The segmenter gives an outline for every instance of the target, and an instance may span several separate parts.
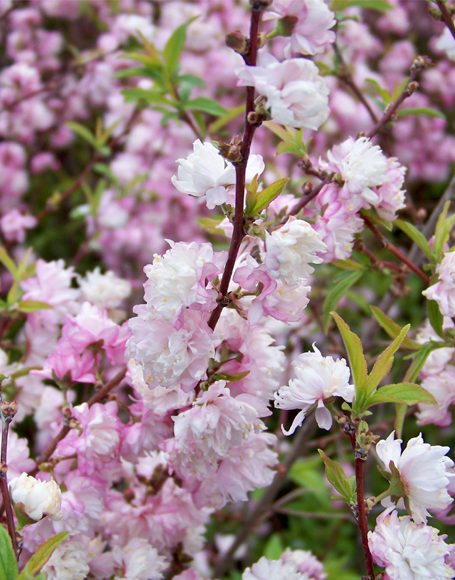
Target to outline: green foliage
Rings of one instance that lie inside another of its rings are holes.
[[[264,550],[264,556],[269,559],[273,560],[278,559],[281,555],[285,548],[279,534],[272,534],[266,544]]]
[[[278,197],[283,190],[289,179],[285,178],[280,179],[263,189],[259,191],[259,183],[256,176],[247,189],[245,217],[253,217],[258,215],[269,206],[272,201]]]
[[[396,337],[401,333],[401,328],[399,324],[395,322],[378,308],[379,307],[374,306],[370,306],[371,311],[373,315],[379,324],[392,339]],[[420,349],[421,345],[417,342],[405,337],[402,342],[402,346],[407,349],[412,350],[416,350]]]
[[[379,389],[369,398],[368,403],[369,407],[382,403],[404,403],[408,405],[412,405],[418,403],[435,404],[436,402],[433,396],[427,391],[420,386],[414,383],[409,383],[404,383],[391,384],[383,386]]]
[[[36,551],[31,557],[18,577],[18,580],[30,580],[37,577],[36,576],[47,562],[57,547],[69,536],[69,532],[61,532],[40,545]]]
[[[433,258],[433,253],[429,244],[424,235],[412,224],[410,222],[399,219],[394,221],[394,225],[395,225],[407,235],[424,253],[431,261]]]
[[[0,580],[14,580],[18,574],[18,569],[16,559],[12,545],[11,539],[6,529],[0,523]]]
[[[347,294],[348,290],[358,282],[362,277],[364,273],[364,269],[358,269],[354,271],[345,271],[338,277],[336,282],[327,294],[326,298],[323,305],[323,324],[324,332],[327,333],[331,319],[331,312],[335,309],[342,298]]]
[[[284,153],[287,153],[299,158],[306,157],[309,143],[305,143],[303,140],[303,130],[299,129],[293,129],[288,127],[284,127],[273,121],[267,121],[262,124],[265,127],[277,136],[282,141],[278,145],[277,150],[277,154],[280,155]]]
[[[436,226],[434,240],[434,255],[436,262],[440,262],[443,256],[446,245],[449,239],[450,234],[455,224],[455,214],[448,216],[448,212],[450,208],[450,201],[447,201],[438,219]]]
[[[378,11],[387,11],[391,9],[392,5],[386,0],[332,0],[331,7],[332,11],[342,11],[352,7],[356,7],[375,10]]]
[[[340,494],[348,505],[354,505],[356,501],[356,494],[355,477],[348,477],[339,463],[329,458],[320,448],[318,452],[325,466],[327,479],[335,488]]]
[[[437,302],[432,300],[427,300],[427,310],[428,318],[433,329],[439,336],[444,338],[443,321],[443,316],[440,310]]]
[[[439,118],[446,119],[446,116],[442,112],[435,109],[423,107],[415,107],[411,108],[406,108],[398,110],[398,117],[405,117],[414,115],[415,116],[426,116]]]

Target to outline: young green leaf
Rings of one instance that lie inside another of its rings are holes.
[[[267,558],[271,560],[278,559],[281,555],[285,548],[279,534],[277,533],[271,535],[266,544],[264,550],[263,555]]]
[[[400,219],[394,220],[394,224],[406,234],[425,254],[431,261],[433,258],[433,253],[427,240],[423,234],[412,224]]]
[[[344,343],[348,356],[351,369],[356,390],[356,401],[358,401],[362,392],[365,388],[367,379],[367,364],[364,355],[361,341],[358,335],[353,332],[347,324],[336,312],[332,312],[331,314],[335,321]]]
[[[435,331],[439,336],[444,337],[443,322],[443,317],[441,313],[437,302],[432,300],[427,300],[427,312],[429,320],[431,325]]]
[[[412,405],[418,403],[435,404],[436,402],[433,396],[427,391],[420,386],[414,383],[399,383],[386,385],[377,390],[368,400],[368,407],[370,407],[382,403],[404,403],[408,405]]]
[[[40,310],[48,309],[52,309],[53,307],[46,303],[38,301],[28,300],[20,301],[17,306],[18,310],[25,313],[29,313],[34,312]]]
[[[7,531],[4,526],[0,524],[0,580],[14,580],[17,578],[18,570],[16,559],[12,545],[11,539]]]
[[[368,377],[367,382],[367,394],[372,394],[381,381],[389,372],[393,364],[395,354],[400,347],[410,328],[409,324],[403,327],[398,335],[386,349],[379,355],[374,364],[373,368]]]
[[[412,108],[408,108],[400,109],[397,113],[398,117],[403,117],[415,115],[434,117],[445,119],[447,118],[442,112],[435,109],[423,107],[414,107]]]
[[[399,335],[401,331],[400,325],[395,322],[378,308],[374,306],[370,306],[371,311],[373,315],[379,324],[389,336],[393,339]],[[402,342],[403,347],[409,350],[417,350],[421,348],[421,344],[413,340],[408,338],[404,338]]]
[[[39,573],[41,569],[47,562],[57,547],[69,536],[69,532],[61,532],[40,545],[36,551],[29,560],[17,580],[27,580],[30,578],[34,578],[35,575]]]
[[[439,216],[435,229],[434,244],[434,255],[437,262],[438,262],[442,259],[445,247],[447,243],[452,229],[455,223],[455,215],[447,216],[450,208],[451,202],[447,201],[445,204],[443,209]]]
[[[172,34],[166,43],[163,52],[163,56],[166,66],[168,74],[171,78],[174,75],[177,69],[181,54],[185,45],[188,27],[195,19],[194,17],[187,22],[178,27]]]
[[[83,125],[76,122],[66,122],[66,126],[84,140],[86,141],[95,148],[97,148],[97,143],[96,139],[88,129]]]
[[[363,270],[358,270],[354,271],[348,271],[343,273],[338,279],[338,280],[327,294],[323,307],[323,328],[325,333],[327,333],[330,322],[330,314],[337,306],[342,297],[346,295],[347,291],[355,284],[358,282],[363,275]]]
[[[0,246],[0,261],[7,269],[11,274],[14,279],[17,279],[17,267],[13,260],[9,255],[6,249],[2,246]]]
[[[184,108],[188,110],[199,111],[209,114],[213,116],[221,116],[226,114],[226,109],[218,103],[210,98],[203,97],[199,97],[192,100],[188,101],[184,103]]]
[[[375,10],[380,11],[386,11],[391,10],[392,6],[387,0],[333,0],[330,8],[334,11],[341,11],[352,7],[356,7]]]
[[[269,206],[271,202],[279,196],[283,190],[285,186],[289,180],[288,178],[282,178],[273,183],[261,191],[257,192],[254,199],[254,203],[247,212],[246,212],[248,216],[254,216],[258,214]]]
[[[341,495],[347,504],[355,504],[355,486],[350,478],[348,478],[340,464],[330,458],[320,449],[317,450],[325,466],[327,479]]]

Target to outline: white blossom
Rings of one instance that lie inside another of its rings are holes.
[[[369,546],[375,563],[384,568],[386,573],[385,578],[392,580],[447,580],[454,577],[454,570],[444,561],[451,548],[445,541],[445,536],[440,536],[438,529],[422,524],[417,524],[408,516],[399,517],[394,510],[391,514],[386,511],[378,518],[375,530],[369,532],[368,537]]]
[[[116,276],[114,272],[108,271],[103,274],[97,266],[93,271],[87,273],[84,278],[79,278],[79,285],[84,298],[101,309],[111,309],[116,308],[121,304],[124,299],[128,297],[131,291],[131,283]]]
[[[325,251],[326,247],[319,234],[311,225],[303,220],[295,219],[290,219],[287,223],[270,234],[266,232],[266,250],[264,262],[271,276],[289,285],[297,285],[303,280],[308,280],[314,270],[310,264],[317,264],[322,262],[322,258],[317,254]]]
[[[318,424],[321,428],[330,429],[332,422],[332,415],[324,405],[324,401],[334,396],[340,396],[346,401],[352,401],[354,393],[354,387],[349,384],[350,371],[344,359],[335,360],[331,357],[323,357],[318,349],[313,345],[314,351],[301,354],[293,363],[293,367],[295,378],[291,379],[288,386],[282,386],[275,395],[275,407],[288,410],[299,409],[299,413],[296,416],[288,432],[282,427],[284,434],[289,435],[294,433],[297,427],[301,426],[308,411],[313,405],[317,404],[315,417]]]
[[[447,492],[447,488],[453,476],[450,471],[454,465],[452,460],[445,456],[451,448],[440,446],[433,446],[424,442],[421,434],[409,440],[406,448],[402,451],[402,439],[395,439],[395,432],[392,432],[386,440],[379,441],[376,446],[376,451],[385,471],[390,473],[390,462],[394,464],[398,470],[400,478],[412,517],[418,523],[426,523],[427,518],[430,514],[428,510],[442,510],[449,506],[453,500]]]
[[[80,542],[74,539],[68,539],[62,544],[58,546],[42,569],[46,576],[47,580],[84,580],[88,575],[90,571],[89,564],[89,555],[85,546]]]
[[[22,472],[22,475],[10,481],[9,486],[13,502],[23,509],[24,512],[32,519],[38,521],[45,515],[59,517],[61,505],[61,491],[58,485],[54,480],[44,481],[39,480]]]

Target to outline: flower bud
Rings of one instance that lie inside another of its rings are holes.
[[[12,500],[32,519],[36,521],[40,520],[44,515],[55,516],[59,517],[61,505],[61,491],[58,485],[54,480],[46,481],[39,480],[22,472],[20,476],[12,480],[9,484]]]

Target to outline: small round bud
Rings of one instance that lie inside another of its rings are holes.
[[[244,36],[240,31],[234,31],[226,35],[225,41],[227,46],[232,49],[236,52],[242,55],[248,54],[249,50],[249,39]]]

